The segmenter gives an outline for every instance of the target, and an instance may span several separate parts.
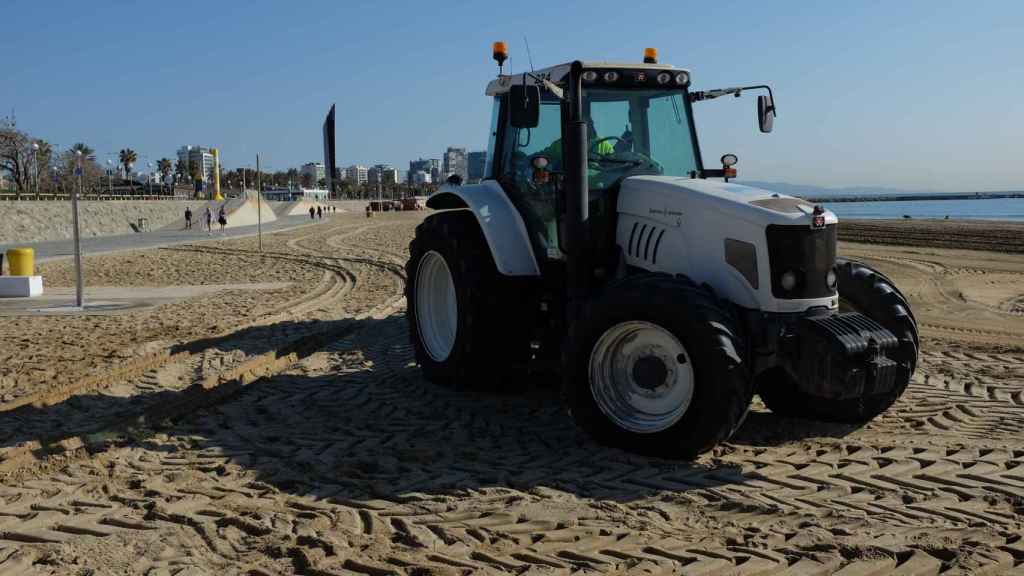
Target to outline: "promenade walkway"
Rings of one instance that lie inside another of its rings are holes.
[[[145,232],[121,235],[81,238],[83,256],[131,250],[154,248],[165,246],[228,238],[236,238],[257,235],[257,225],[241,226],[226,229],[223,234],[214,226],[215,230],[210,237],[198,222],[189,230],[175,230],[163,229]],[[7,244],[0,244],[0,253],[14,247],[32,247],[35,251],[36,262],[54,259],[73,257],[74,249],[73,239]],[[327,220],[314,222],[307,216],[283,216],[274,221],[262,224],[262,234],[268,234],[306,225],[313,225]]]

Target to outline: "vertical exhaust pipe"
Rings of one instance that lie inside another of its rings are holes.
[[[564,137],[564,148],[567,186],[566,195],[566,241],[568,306],[567,310],[569,326],[573,326],[588,293],[588,266],[587,259],[589,206],[588,160],[588,131],[583,109],[582,88],[582,62],[574,61],[570,69],[570,114]]]

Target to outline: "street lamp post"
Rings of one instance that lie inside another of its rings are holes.
[[[113,167],[113,163],[112,159],[108,158],[107,161],[108,167],[107,171],[108,181],[108,196],[112,196],[112,183]]]
[[[72,201],[73,223],[75,258],[76,280],[76,304],[78,308],[83,308],[84,302],[82,268],[78,200],[82,190],[82,154],[81,150],[76,150],[76,165],[75,172],[78,178],[78,191],[72,191]]]
[[[152,179],[152,170],[153,166],[152,162],[147,162],[148,173],[147,176],[147,194],[152,197],[152,191],[151,187]]]
[[[40,199],[39,198],[39,185],[38,162],[38,154],[40,147],[38,142],[33,142],[32,147],[33,151],[34,169],[34,195],[36,200]]]
[[[261,202],[262,198],[261,191],[260,164],[260,156],[257,152],[256,159],[256,183],[257,189],[256,193],[257,211],[258,252],[262,252],[261,214]]]

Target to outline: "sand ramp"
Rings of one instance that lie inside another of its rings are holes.
[[[278,217],[303,215],[308,216],[310,208],[316,209],[317,206],[326,208],[326,203],[318,203],[307,200],[298,200],[296,201],[274,203],[276,212]]]
[[[220,209],[224,205],[227,222],[226,228],[254,225],[261,220],[264,224],[277,220],[277,215],[269,203],[262,198],[258,207],[256,198],[237,198],[224,201],[211,201],[193,208],[193,227],[202,227],[205,222],[205,211],[208,206],[212,214],[214,228],[218,227],[217,220]],[[164,229],[185,229],[184,215],[177,220]]]

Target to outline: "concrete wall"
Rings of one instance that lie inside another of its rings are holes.
[[[80,224],[83,237],[133,233],[130,223],[136,223],[139,218],[147,218],[150,229],[155,230],[183,218],[186,205],[191,205],[194,213],[198,216],[205,201],[186,201],[169,200],[161,201],[80,201]],[[70,201],[0,201],[0,244],[72,238],[73,233]]]

